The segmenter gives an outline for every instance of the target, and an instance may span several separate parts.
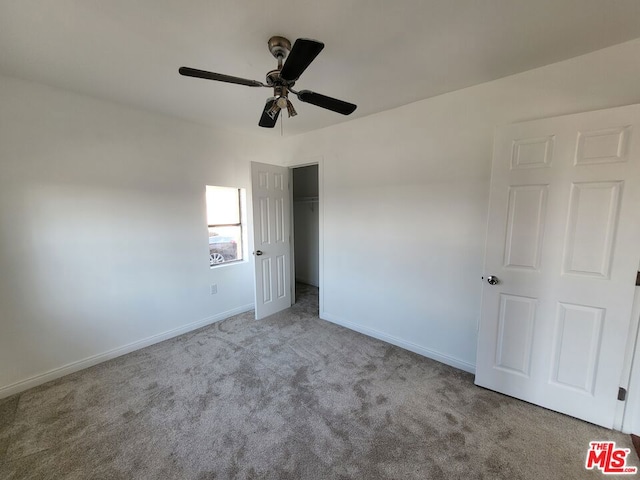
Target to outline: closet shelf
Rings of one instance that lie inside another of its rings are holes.
[[[298,197],[293,199],[294,203],[317,203],[318,201],[318,197]]]

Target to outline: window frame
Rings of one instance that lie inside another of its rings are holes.
[[[240,231],[239,240],[240,238],[240,244],[238,245],[240,256],[241,257],[234,260],[225,261],[217,264],[210,265],[211,269],[223,266],[237,263],[245,261],[245,253],[244,249],[245,237],[245,230],[243,224],[244,211],[243,210],[242,191],[243,189],[239,187],[226,187],[215,185],[206,185],[206,187],[221,188],[233,189],[236,190],[237,195],[239,223],[219,224],[209,224],[207,220],[207,224],[208,232],[210,228],[229,227],[239,227]],[[209,205],[205,200],[205,204],[207,211],[207,217]]]

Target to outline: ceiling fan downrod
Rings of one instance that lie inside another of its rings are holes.
[[[288,55],[291,50],[291,44],[289,40],[281,36],[274,36],[269,39],[268,44],[269,50],[273,56],[277,59],[278,63],[278,72],[282,69],[285,59]]]

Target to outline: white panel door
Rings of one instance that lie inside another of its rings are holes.
[[[636,275],[640,258],[640,105],[624,107],[511,125],[497,130],[494,147],[482,307],[477,358],[476,384],[612,429],[631,318]],[[488,276],[498,277],[498,284],[488,284]]]
[[[252,162],[251,166],[252,176],[252,195],[254,238],[255,288],[255,305],[256,319],[261,319],[291,306],[290,229],[290,216],[289,173],[288,168]]]

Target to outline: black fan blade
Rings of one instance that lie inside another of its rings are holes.
[[[271,98],[267,100],[261,117],[259,122],[259,126],[267,128],[274,128],[277,122],[280,111],[281,110],[277,110],[273,119],[268,113],[268,112],[276,102],[276,98]]]
[[[301,38],[296,40],[292,48],[280,73],[280,77],[290,82],[297,80],[316,57],[324,48],[324,44],[315,40]]]
[[[246,79],[222,74],[185,67],[180,67],[179,70],[180,75],[224,82],[254,87],[260,87],[264,84],[255,80]]]
[[[297,93],[298,99],[303,102],[309,103],[344,115],[348,115],[352,113],[356,110],[357,106],[353,104],[317,93],[307,90],[303,90]]]

